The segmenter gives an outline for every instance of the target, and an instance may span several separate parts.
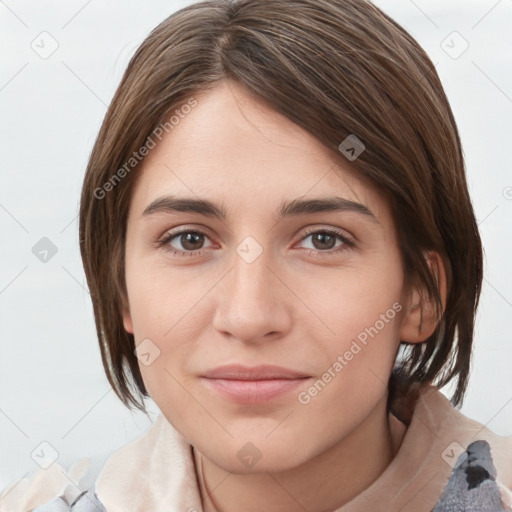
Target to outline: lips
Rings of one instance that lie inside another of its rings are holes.
[[[263,365],[255,367],[248,367],[240,365],[225,365],[205,372],[202,376],[211,379],[244,380],[259,381],[257,380],[296,379],[306,378],[310,376],[300,371],[272,365]]]
[[[294,390],[311,377],[299,371],[282,367],[265,365],[251,368],[239,365],[228,365],[209,370],[202,375],[202,380],[209,389],[222,397],[238,404],[249,405],[261,404],[275,399]]]

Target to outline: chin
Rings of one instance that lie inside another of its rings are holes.
[[[255,458],[253,463],[240,461],[237,455],[227,458],[223,455],[221,459],[211,461],[227,472],[243,475],[244,474],[251,474],[278,473],[290,470],[307,461],[293,458],[286,461],[280,454],[274,452],[270,455],[266,455],[264,451],[258,460]]]
[[[227,472],[239,474],[278,473],[292,469],[306,462],[315,455],[314,447],[308,447],[300,440],[295,441],[286,436],[285,437],[272,434],[272,440],[268,436],[268,429],[263,434],[246,435],[241,438],[236,437],[228,441],[223,438],[224,446],[221,441],[216,449],[212,449],[211,439],[204,439],[202,443],[196,444],[198,450],[207,458]],[[206,449],[201,451],[201,445],[207,443]],[[297,450],[298,445],[301,449]]]

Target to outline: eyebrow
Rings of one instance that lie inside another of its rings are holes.
[[[335,197],[318,198],[305,200],[301,199],[296,199],[282,203],[278,215],[278,221],[286,217],[304,214],[312,214],[322,212],[350,212],[360,214],[376,224],[381,224],[367,206],[341,197],[333,196]],[[167,213],[178,212],[182,212],[195,213],[222,220],[226,220],[228,216],[226,209],[222,205],[218,205],[206,199],[182,198],[170,195],[166,195],[158,198],[151,202],[143,212],[142,217],[149,216],[156,213],[167,212]]]

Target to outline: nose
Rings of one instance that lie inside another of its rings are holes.
[[[215,329],[225,335],[239,340],[245,343],[260,343],[283,336],[291,327],[291,300],[292,294],[285,285],[283,277],[279,275],[279,271],[274,270],[268,254],[264,251],[255,261],[249,262],[235,252],[230,270],[223,280],[216,286],[216,309],[213,323]]]

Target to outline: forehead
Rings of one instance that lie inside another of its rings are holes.
[[[284,201],[302,197],[338,196],[367,205],[378,219],[385,217],[387,207],[381,194],[355,177],[341,158],[337,158],[315,138],[305,130],[260,102],[234,81],[225,81],[213,90],[194,95],[197,104],[188,114],[180,116],[178,122],[149,153],[137,171],[140,175],[132,199],[132,208],[141,214],[150,202],[166,193],[190,197],[207,198],[226,205],[229,213],[251,208],[275,208]]]

